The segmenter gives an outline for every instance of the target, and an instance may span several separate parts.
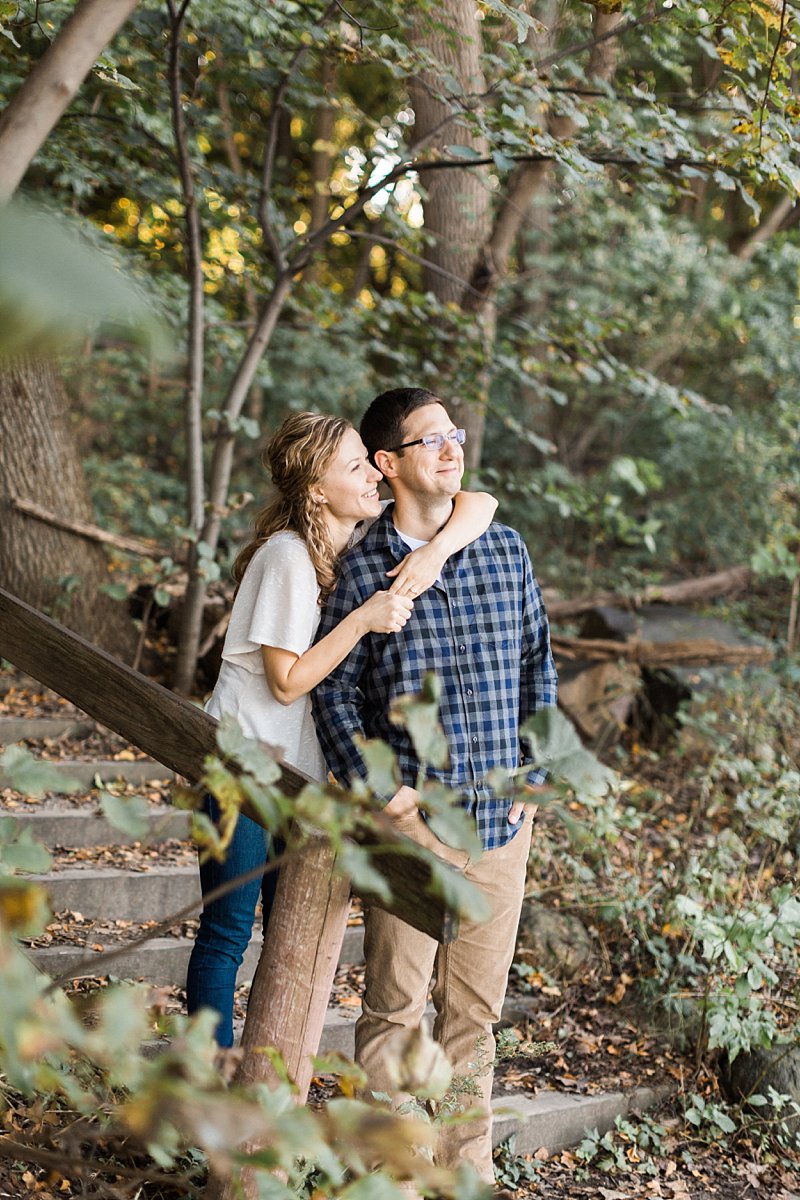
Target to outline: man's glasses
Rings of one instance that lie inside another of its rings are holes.
[[[466,439],[466,429],[456,429],[446,435],[441,433],[433,434],[411,441],[402,444],[393,448],[388,452],[394,452],[417,445],[422,445],[429,450],[441,451],[446,441],[451,441],[463,446]]]

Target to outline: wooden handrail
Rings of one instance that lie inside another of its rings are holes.
[[[4,590],[0,588],[0,655],[178,774],[196,784],[203,778],[205,757],[219,754],[216,742],[216,719]],[[386,849],[374,858],[374,865],[388,882],[393,898],[385,904],[377,895],[366,897],[442,943],[455,937],[457,918],[440,899],[428,894],[431,872],[425,861]],[[275,748],[265,745],[265,750],[281,764],[280,786],[288,796],[297,795],[309,780],[300,772],[282,762]],[[356,834],[354,839],[367,846],[377,840],[374,834]],[[258,813],[244,806],[246,814],[261,824]],[[382,847],[388,841],[381,835]]]

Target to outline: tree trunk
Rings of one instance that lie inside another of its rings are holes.
[[[85,77],[103,50],[136,7],[137,0],[80,0],[74,11],[6,109],[0,121],[0,201],[8,199],[19,185],[31,161],[78,90]]]
[[[486,93],[486,82],[481,63],[481,23],[477,18],[477,5],[470,0],[441,0],[434,14],[416,16],[412,34],[415,48],[431,55],[436,61],[436,69],[423,70],[409,85],[415,116],[415,140],[431,137],[428,148],[433,150],[456,144],[471,146],[481,157],[488,154],[487,141],[458,119],[460,96],[451,101],[442,97],[442,78],[450,76],[457,80],[463,96],[480,96]],[[420,181],[425,189],[424,212],[425,231],[431,240],[425,252],[429,265],[424,268],[424,285],[441,303],[461,305],[475,269],[477,257],[491,232],[491,195],[488,184],[488,167],[455,170],[420,172]],[[466,453],[468,466],[478,465],[485,416],[479,381],[473,396],[442,395],[455,422],[468,430]],[[477,335],[489,351],[494,339],[494,313],[486,308],[478,317]],[[444,381],[452,373],[447,364],[458,360],[451,345],[443,345],[438,355]]]
[[[457,303],[465,313],[475,314],[476,334],[483,343],[485,361],[489,364],[495,335],[494,295],[506,272],[519,232],[535,198],[549,188],[553,175],[551,163],[532,163],[519,166],[510,177],[504,198],[493,219],[487,167],[419,173],[428,194],[424,203],[425,229],[434,241],[425,254],[431,263],[425,273],[425,286],[444,303]],[[458,118],[459,105],[475,104],[487,90],[480,62],[481,26],[472,0],[440,0],[434,18],[418,18],[414,26],[413,44],[436,58],[437,70],[422,71],[409,87],[416,117],[415,135],[418,139],[437,131],[429,144],[435,148],[455,143],[472,146],[483,157],[489,152],[484,138],[474,135]],[[488,386],[488,373],[479,378],[473,397],[444,396],[455,420],[468,430],[467,465],[473,467],[479,464]],[[594,23],[595,42],[586,73],[591,78],[608,80],[615,70],[618,48],[612,32],[623,22],[623,14],[596,12]],[[566,139],[576,131],[573,120],[553,117],[547,122],[551,133]],[[458,81],[460,94],[451,101],[442,95],[441,79],[450,76]],[[554,3],[545,9],[546,20],[555,28],[558,8]],[[529,35],[540,52],[542,37],[538,27]],[[444,354],[457,360],[449,346]]]
[[[335,852],[325,838],[316,838],[296,857],[281,865],[275,903],[250,994],[240,1049],[242,1056],[234,1081],[237,1086],[276,1085],[280,1077],[266,1048],[279,1046],[285,1071],[297,1086],[296,1103],[305,1104],[313,1074],[312,1056],[317,1055],[350,906],[349,880],[334,873]],[[211,1177],[202,1200],[257,1200],[261,1194],[257,1174],[245,1167],[240,1179]],[[265,1147],[257,1138],[238,1150],[249,1155]]]
[[[83,468],[68,422],[68,397],[56,369],[49,363],[23,361],[8,365],[0,374],[0,576],[4,587],[30,604],[53,613],[63,624],[129,662],[135,647],[135,631],[124,606],[103,593],[100,586],[109,582],[107,556],[101,547],[65,530],[51,527],[14,508],[12,499],[34,500],[68,519],[91,523],[93,514]]]

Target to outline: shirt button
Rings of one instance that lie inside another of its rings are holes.
[[[463,653],[466,649],[466,645],[462,643],[462,644],[459,645],[459,651]]]
[[[473,744],[477,744],[478,742],[478,738],[477,736],[473,736],[471,740]]]
[[[467,687],[466,692],[467,696],[472,696],[473,694],[473,689]]]

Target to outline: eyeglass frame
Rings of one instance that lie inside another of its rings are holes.
[[[445,441],[453,441],[458,445],[464,445],[467,435],[466,429],[459,428],[446,435],[439,433],[433,434],[390,448],[388,452],[398,452],[403,449],[422,444],[426,449],[440,451],[444,447]]]

